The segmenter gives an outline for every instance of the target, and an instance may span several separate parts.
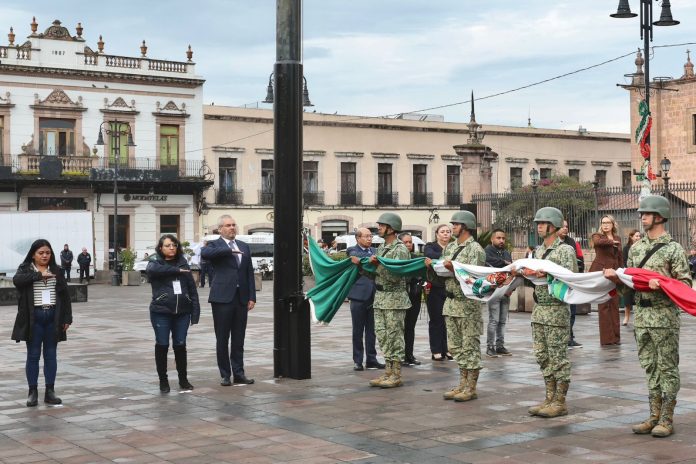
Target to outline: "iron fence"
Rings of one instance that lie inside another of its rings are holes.
[[[558,191],[530,190],[507,193],[474,195],[471,200],[476,206],[477,219],[481,230],[486,231],[498,227],[505,230],[514,247],[520,249],[534,244],[534,227],[533,218],[536,210],[541,207],[550,206],[560,208],[569,224],[569,235],[581,244],[583,248],[588,249],[591,234],[597,230],[602,216],[608,214],[613,216],[619,225],[622,242],[625,243],[628,232],[632,229],[641,230],[640,218],[637,212],[640,199],[640,186],[630,187],[592,188]],[[666,225],[671,236],[687,250],[696,244],[696,183],[692,182],[669,183],[669,189],[666,193],[663,183],[653,185],[653,194],[666,196],[671,204],[672,217]]]

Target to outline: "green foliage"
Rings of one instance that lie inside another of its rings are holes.
[[[190,242],[188,241],[184,241],[182,242],[181,243],[182,249],[182,253],[188,258],[192,257],[194,255],[194,251],[190,248]]]
[[[313,275],[309,260],[309,254],[304,254],[302,260],[302,270],[303,276],[309,276]]]
[[[131,248],[125,248],[120,251],[119,255],[121,259],[124,272],[125,271],[133,271],[134,265],[136,259],[137,253]]]

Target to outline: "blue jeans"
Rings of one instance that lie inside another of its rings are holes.
[[[169,346],[170,332],[172,340],[174,346],[185,345],[188,329],[190,325],[191,317],[191,313],[173,314],[158,313],[150,311],[150,315],[151,323],[154,330],[157,345]]]
[[[509,311],[510,297],[504,296],[496,301],[488,303],[489,315],[487,330],[487,347],[499,348],[504,347],[504,339],[505,327]]]
[[[38,385],[39,365],[39,360],[43,349],[45,383],[52,386],[55,382],[57,367],[57,342],[55,330],[55,309],[44,310],[34,308],[34,319],[31,338],[27,343],[26,377],[30,387]]]

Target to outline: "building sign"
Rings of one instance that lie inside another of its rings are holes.
[[[163,201],[167,201],[167,195],[143,194],[124,194],[124,201],[149,201],[154,202]]]

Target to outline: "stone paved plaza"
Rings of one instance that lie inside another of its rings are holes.
[[[622,328],[622,345],[609,348],[599,347],[596,314],[578,317],[575,334],[585,347],[571,351],[572,381],[568,399],[570,415],[555,419],[530,418],[525,410],[543,398],[543,383],[531,352],[529,313],[511,313],[507,335],[511,358],[486,359],[479,383],[479,399],[468,403],[445,402],[440,395],[458,379],[455,362],[435,363],[430,361],[425,312],[417,327],[416,356],[424,362],[420,367],[404,368],[405,387],[383,391],[367,386],[376,371],[352,372],[350,314],[345,304],[330,327],[312,327],[313,379],[304,381],[272,379],[272,353],[273,336],[271,286],[267,282],[251,315],[246,340],[247,375],[257,380],[252,386],[221,387],[215,363],[214,338],[209,304],[203,304],[201,323],[189,332],[190,378],[196,390],[160,395],[154,364],[154,339],[148,316],[149,286],[113,288],[105,285],[91,285],[89,303],[74,304],[74,323],[67,342],[59,344],[59,368],[56,389],[65,404],[55,407],[25,408],[27,388],[24,374],[25,346],[9,340],[16,308],[3,306],[0,318],[6,334],[0,364],[0,463],[264,463],[281,462],[322,463],[343,462],[366,463],[574,463],[696,462],[695,318],[683,315],[681,360],[682,384],[675,419],[676,434],[664,440],[631,434],[630,425],[647,416],[647,393],[630,326]],[[175,379],[173,355],[170,351],[170,379]],[[201,290],[201,300],[206,301],[208,288]]]

